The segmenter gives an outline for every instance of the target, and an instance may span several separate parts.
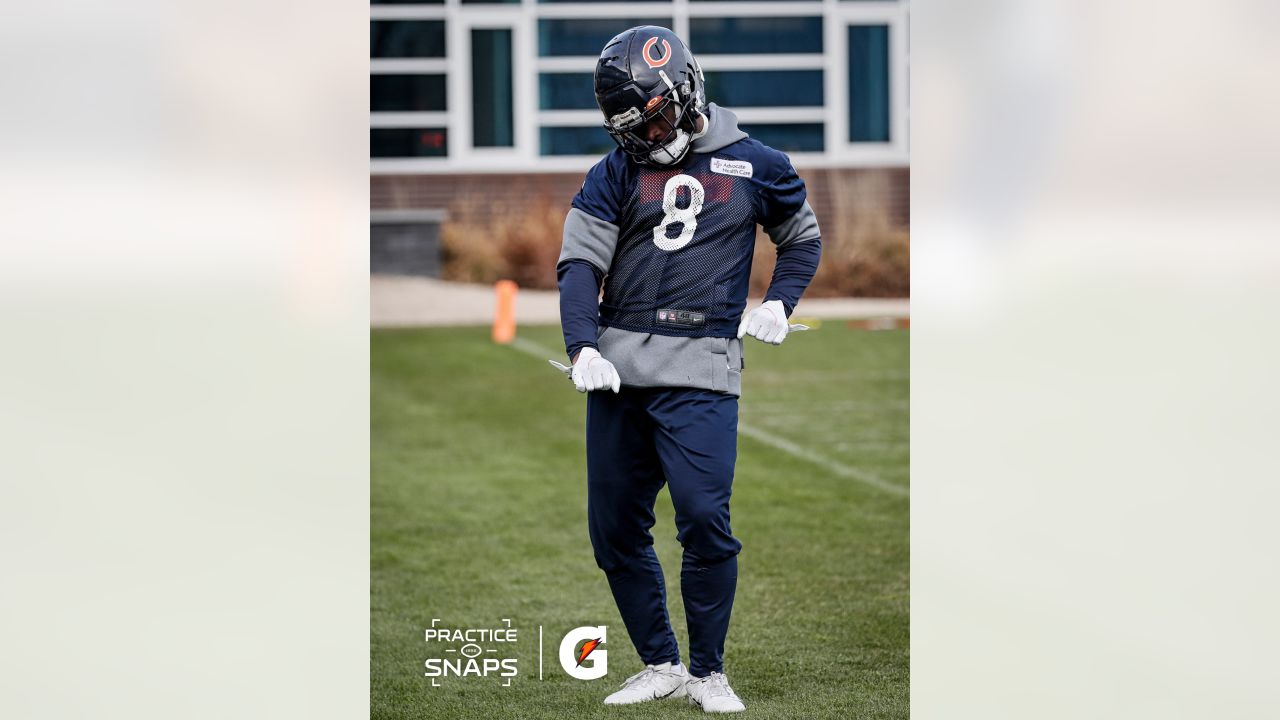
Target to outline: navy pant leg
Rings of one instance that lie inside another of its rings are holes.
[[[668,616],[663,573],[653,548],[654,503],[665,480],[655,451],[653,424],[645,411],[645,390],[623,388],[619,394],[602,391],[588,393],[587,414],[588,526],[597,565],[605,571],[613,595],[629,635],[643,663],[679,662],[679,650]]]
[[[735,396],[703,390],[673,389],[655,393],[648,406],[656,427],[656,449],[672,495],[679,541],[684,547],[681,580],[689,634],[690,672],[699,678],[723,670],[723,652],[736,588],[738,555],[742,545],[731,533],[729,507],[736,456],[738,404]]]

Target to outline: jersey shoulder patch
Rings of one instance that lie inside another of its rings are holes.
[[[713,172],[733,175],[750,179],[757,183],[772,183],[792,165],[786,154],[766,145],[751,137],[746,137],[716,152],[712,162],[721,169],[711,168]],[[750,172],[742,172],[743,168]]]
[[[710,170],[714,173],[747,178],[752,178],[754,170],[752,163],[746,160],[733,160],[717,157],[713,157],[710,162]]]

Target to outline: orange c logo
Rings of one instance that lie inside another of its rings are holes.
[[[671,57],[671,47],[668,41],[664,39],[662,40],[663,52],[662,57],[654,59],[651,55],[651,51],[659,41],[659,38],[653,37],[646,41],[642,49],[643,58],[650,68],[656,68],[661,67],[668,63]]]

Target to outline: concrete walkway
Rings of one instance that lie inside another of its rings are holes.
[[[495,308],[494,289],[490,286],[450,282],[417,277],[375,275],[370,278],[370,323],[372,327],[401,327],[455,325],[484,325],[492,322]],[[838,298],[802,300],[793,314],[793,320],[802,318],[845,319],[909,318],[909,299]],[[520,290],[516,302],[517,324],[559,324],[558,291]],[[759,299],[753,299],[748,307],[758,304]]]

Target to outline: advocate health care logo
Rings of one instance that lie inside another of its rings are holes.
[[[424,639],[433,654],[424,661],[424,676],[430,679],[432,687],[441,687],[443,682],[450,679],[489,678],[499,682],[500,687],[510,687],[520,670],[520,658],[515,655],[520,634],[509,619],[501,619],[502,627],[479,627],[451,628],[440,626],[440,618],[433,618],[430,628],[424,629]],[[604,677],[607,673],[607,626],[578,626],[563,636],[558,648],[557,658],[564,672],[575,679],[592,680]],[[538,626],[538,679],[543,681],[543,626]]]

